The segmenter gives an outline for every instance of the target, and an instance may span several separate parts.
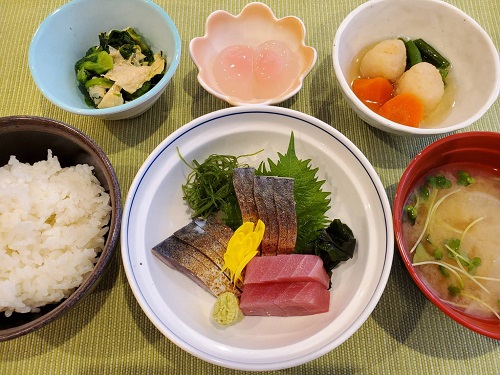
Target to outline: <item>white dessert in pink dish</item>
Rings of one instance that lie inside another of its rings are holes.
[[[233,105],[256,104],[274,104],[284,101],[297,93],[301,89],[303,80],[313,67],[317,59],[316,49],[305,45],[305,27],[301,20],[293,16],[277,19],[269,7],[261,3],[254,2],[247,5],[239,15],[235,16],[221,10],[212,13],[208,18],[206,24],[206,32],[204,36],[195,38],[190,42],[189,50],[192,58],[199,70],[198,81],[208,92]]]

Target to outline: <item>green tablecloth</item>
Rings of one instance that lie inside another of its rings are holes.
[[[47,15],[66,1],[62,0],[0,0],[0,116],[25,114],[49,117],[68,123],[88,134],[105,150],[117,172],[124,201],[130,185],[141,164],[159,143],[177,128],[199,116],[229,106],[203,90],[196,80],[197,71],[189,56],[188,43],[194,37],[203,35],[206,17],[214,10],[221,8],[237,15],[247,2],[242,0],[180,1],[158,0],[179,28],[183,50],[180,65],[165,93],[152,109],[138,118],[126,121],[108,122],[69,114],[52,105],[36,88],[28,69],[28,49],[31,38],[38,26]],[[184,374],[222,374],[239,372],[209,364],[180,349],[160,333],[150,322],[136,301],[129,287],[122,265],[119,245],[110,268],[94,292],[65,316],[36,332],[0,344],[0,374],[146,374],[161,373]],[[316,360],[298,367],[274,373],[287,374],[500,374],[500,342],[470,331],[451,320],[427,300],[411,280],[396,250],[393,267],[386,289],[379,303],[369,318],[353,336],[340,346]],[[368,158],[379,175],[391,202],[398,181],[406,165],[419,151],[438,137],[404,138],[379,131],[362,122],[346,104],[335,81],[331,58],[331,47],[336,30],[343,18],[364,0],[287,0],[283,1],[269,0],[268,4],[278,17],[294,14],[304,21],[307,29],[306,42],[318,50],[318,63],[305,81],[305,86],[296,96],[282,105],[314,116],[331,125],[352,140]],[[492,38],[498,50],[500,39],[500,0],[449,0],[477,20]],[[500,131],[500,105],[498,100],[487,113],[467,130]]]

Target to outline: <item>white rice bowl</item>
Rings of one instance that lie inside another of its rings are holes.
[[[7,317],[15,313],[39,312],[39,307],[52,303],[56,303],[67,297],[81,284],[94,268],[99,253],[103,249],[111,213],[110,198],[93,173],[93,167],[85,164],[62,168],[57,158],[49,149],[47,159],[30,165],[19,162],[15,156],[11,156],[8,164],[0,168],[0,312],[4,312]]]

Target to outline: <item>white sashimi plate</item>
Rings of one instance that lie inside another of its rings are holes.
[[[263,106],[226,108],[201,117],[180,128],[165,139],[144,162],[132,184],[125,203],[121,234],[122,258],[129,283],[137,300],[153,324],[170,340],[188,352],[208,362],[229,368],[244,370],[276,370],[300,365],[327,353],[348,339],[370,315],[380,298],[389,276],[394,250],[394,240],[390,205],[380,179],[367,159],[348,139],[330,126],[315,118],[286,108]],[[256,167],[268,158],[277,161],[278,153],[286,153],[292,130],[295,138],[295,150],[299,159],[310,160],[311,167],[318,168],[317,178],[325,181],[323,190],[331,192],[331,210],[327,213],[331,219],[339,218],[352,229],[358,242],[354,257],[333,270],[330,309],[327,313],[301,317],[246,317],[238,324],[222,329],[211,320],[211,311],[216,299],[183,274],[168,267],[152,254],[151,248],[190,221],[190,211],[182,198],[182,187],[190,170],[180,159],[177,148],[188,163],[195,159],[202,163],[209,154],[227,154],[237,156],[265,149],[261,154],[240,160]]]

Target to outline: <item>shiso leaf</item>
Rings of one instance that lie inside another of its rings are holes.
[[[262,175],[294,178],[294,197],[296,202],[297,230],[297,239],[295,249],[295,253],[300,253],[307,252],[306,249],[310,248],[312,242],[318,237],[318,231],[324,228],[328,225],[328,220],[326,214],[330,207],[330,193],[322,190],[325,180],[318,180],[317,175],[318,168],[311,167],[311,159],[302,160],[298,158],[295,152],[294,133],[292,132],[290,138],[288,148],[285,154],[278,152],[278,160],[275,162],[269,158],[267,159],[268,167],[263,161],[255,172]]]

